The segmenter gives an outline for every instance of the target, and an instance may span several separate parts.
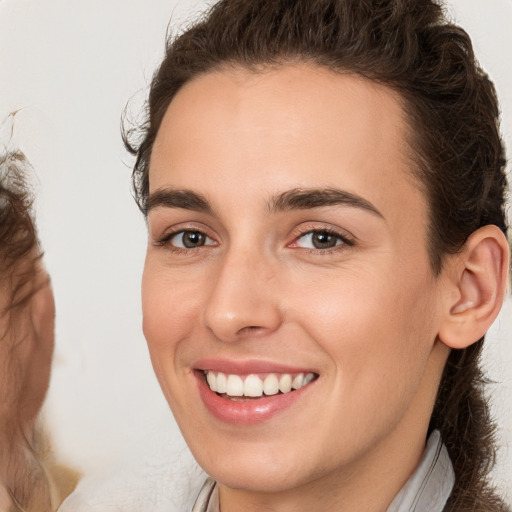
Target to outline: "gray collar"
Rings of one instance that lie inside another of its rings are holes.
[[[397,495],[386,512],[442,512],[452,490],[455,480],[453,468],[446,448],[442,442],[440,434],[436,429],[430,436],[418,467]],[[220,512],[217,483],[211,478],[207,478],[198,496],[192,512]]]
[[[421,460],[415,471],[395,498],[386,512],[442,512],[455,483],[455,476],[448,452],[441,439],[440,433],[436,430],[430,436]]]

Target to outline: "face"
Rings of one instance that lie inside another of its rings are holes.
[[[189,446],[202,467],[226,487],[278,492],[353,473],[357,467],[376,466],[391,450],[402,451],[410,438],[424,438],[442,365],[437,335],[440,280],[433,277],[427,253],[427,207],[423,193],[412,177],[406,142],[406,125],[399,100],[391,90],[362,79],[306,65],[255,73],[243,70],[225,70],[204,75],[185,85],[169,106],[154,145],[150,164],[149,241],[143,279],[144,329],[156,375]]]
[[[29,420],[36,417],[43,404],[49,384],[54,343],[55,307],[53,292],[48,274],[45,269],[39,266],[35,280],[36,291],[31,300],[30,307],[30,315],[32,327],[31,343],[27,350],[26,359],[27,373],[30,377],[27,383],[23,404]]]
[[[2,303],[2,309],[9,311],[0,318],[0,330],[2,334],[0,349],[0,367],[5,369],[0,375],[12,377],[3,383],[1,398],[7,409],[6,418],[17,421],[22,429],[31,428],[42,406],[49,384],[54,341],[54,323],[55,311],[53,294],[46,271],[38,262],[34,270],[32,260],[19,262],[13,273],[26,272],[35,274],[19,291],[19,296],[31,295],[25,304],[12,308],[10,303]],[[11,299],[13,294],[9,279],[5,279],[2,286],[4,300]]]

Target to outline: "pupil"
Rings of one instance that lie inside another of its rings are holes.
[[[183,236],[183,245],[187,248],[192,248],[204,245],[205,241],[205,235],[199,232],[186,232]]]
[[[336,237],[328,233],[324,232],[320,232],[313,235],[313,244],[315,248],[319,249],[330,248],[336,246]]]

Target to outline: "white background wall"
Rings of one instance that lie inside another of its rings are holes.
[[[148,474],[156,475],[152,499],[156,510],[178,510],[178,503],[155,489],[165,480],[170,495],[186,481],[190,460],[153,375],[141,330],[139,284],[146,242],[145,226],[130,194],[130,159],[124,152],[119,134],[120,117],[127,101],[134,96],[140,101],[154,69],[163,54],[165,32],[171,14],[176,25],[202,11],[204,0],[0,0],[0,116],[2,143],[7,142],[12,123],[8,116],[16,110],[13,145],[22,148],[37,171],[37,212],[46,265],[52,277],[57,306],[56,347],[52,382],[45,413],[59,457],[88,476],[81,488],[97,488],[113,497],[115,493],[102,476],[112,468],[128,474],[133,495],[148,493]],[[504,137],[512,156],[512,67],[509,63],[512,50],[512,0],[469,0],[450,1],[449,10],[472,35],[480,61],[495,81],[502,101]],[[495,479],[512,500],[512,306],[509,300],[490,336],[486,355],[491,376],[498,383],[491,388],[499,418],[501,452]],[[126,496],[122,510],[138,510]],[[145,485],[138,488],[135,481],[139,473],[145,478]]]

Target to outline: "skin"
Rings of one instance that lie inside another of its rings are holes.
[[[55,310],[54,299],[48,275],[44,269],[38,264],[33,276],[18,293],[18,296],[31,295],[27,303],[3,314],[1,319],[2,345],[2,361],[10,366],[10,371],[2,372],[6,376],[15,372],[19,386],[4,386],[5,392],[1,403],[16,409],[16,422],[26,429],[31,429],[44,400],[49,383],[54,341],[54,328]],[[10,285],[6,281],[3,285],[5,298],[11,297],[12,292],[6,288]],[[26,271],[24,261],[13,273]],[[10,305],[2,304],[2,312]],[[30,269],[32,263],[28,261],[26,266]],[[14,419],[12,413],[6,416]]]
[[[1,306],[3,313],[0,319],[0,326],[2,334],[0,349],[0,375],[7,379],[2,383],[0,401],[3,412],[0,423],[0,445],[3,449],[0,465],[0,510],[10,509],[11,498],[5,486],[9,487],[17,498],[27,510],[51,510],[50,495],[48,489],[48,479],[39,461],[27,443],[36,444],[36,434],[35,423],[48,389],[54,341],[54,326],[55,310],[53,294],[47,273],[39,263],[34,264],[28,256],[26,261],[21,261],[10,271],[14,277],[20,273],[34,274],[19,291],[16,297],[31,296],[23,305],[12,308],[10,302],[12,296],[11,279],[6,277],[2,284],[4,302]]]
[[[423,450],[438,383],[450,349],[437,337],[444,312],[447,281],[444,273],[434,278],[429,262],[426,229],[428,218],[426,199],[411,174],[412,163],[407,155],[407,126],[398,96],[387,88],[353,76],[338,74],[308,65],[292,65],[257,73],[235,68],[208,73],[185,85],[170,104],[154,144],[150,166],[150,194],[171,190],[189,190],[206,198],[210,210],[155,204],[148,213],[149,240],[142,287],[144,330],[156,375],[185,438],[200,465],[219,482],[222,512],[241,510],[314,511],[321,500],[323,510],[384,511],[415,468]],[[265,422],[243,426],[219,421],[205,407],[199,396],[194,366],[202,358],[268,361],[310,369],[320,375],[294,404]],[[276,196],[298,189],[339,190],[352,194],[372,205],[373,211],[358,204],[327,204],[312,208],[271,208]],[[183,230],[205,233],[205,244],[189,249],[179,248]],[[336,245],[329,249],[314,248],[309,232],[333,232]]]

